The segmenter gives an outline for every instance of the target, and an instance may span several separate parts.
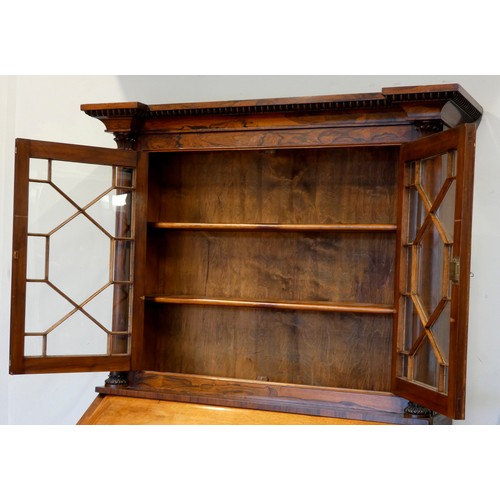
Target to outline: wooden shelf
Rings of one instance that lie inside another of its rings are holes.
[[[152,295],[143,297],[144,300],[157,303],[170,304],[198,305],[213,306],[240,307],[263,308],[289,310],[299,310],[308,311],[331,312],[365,313],[374,314],[395,314],[395,308],[391,305],[331,302],[287,301],[266,301],[235,299],[186,296],[172,296]]]
[[[395,224],[283,224],[273,223],[269,224],[245,223],[202,223],[180,222],[150,222],[148,226],[158,229],[183,230],[208,230],[247,231],[330,231],[334,232],[339,231],[396,231],[397,227]]]

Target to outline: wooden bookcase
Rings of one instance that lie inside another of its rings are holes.
[[[83,112],[102,121],[118,142],[118,150],[21,140],[17,142],[11,350],[11,373],[105,370],[113,372],[98,393],[390,423],[432,423],[464,418],[469,274],[475,129],[483,110],[459,85],[443,85],[383,89],[380,93],[286,99],[146,106],[140,103],[82,105]],[[58,235],[72,225],[84,239],[87,231],[100,234],[110,275],[77,300],[75,288],[59,285],[51,260],[59,251]],[[108,182],[96,190],[77,200],[64,183],[69,164],[106,166]],[[42,191],[56,194],[70,205],[69,214],[48,224],[28,225],[36,206],[32,200]],[[57,317],[31,329],[26,325],[36,297],[53,295],[68,306]],[[106,224],[94,212],[109,196],[119,200]],[[110,301],[105,321],[89,307],[106,295]],[[71,353],[77,329],[86,348]],[[89,344],[82,324],[90,322],[95,331]],[[43,160],[40,175],[31,164]],[[28,260],[39,260],[38,271]]]

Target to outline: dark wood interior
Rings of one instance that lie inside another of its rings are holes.
[[[303,311],[283,311],[264,308],[215,307],[211,306],[150,304],[146,313],[152,323],[156,339],[156,360],[155,371],[218,376],[241,379],[369,390],[390,391],[390,355],[392,343],[392,315],[381,315]]]
[[[396,224],[396,182],[398,155],[398,147],[350,147],[344,148],[284,149],[202,152],[160,153],[150,155],[150,186],[148,204],[148,218],[150,222],[297,224]]]
[[[231,151],[151,154],[149,175],[146,310],[145,336],[154,346],[155,355],[149,368],[156,371],[219,376],[242,379],[382,391],[390,390],[390,363],[394,310],[394,265],[396,254],[396,176],[399,151],[397,147],[352,147],[293,150]]]

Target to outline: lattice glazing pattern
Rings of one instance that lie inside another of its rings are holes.
[[[451,303],[451,281],[450,268],[453,255],[453,245],[456,180],[456,150],[447,153],[408,163],[406,169],[407,218],[408,222],[406,244],[406,292],[404,296],[405,323],[403,345],[400,353],[403,357],[402,366],[406,377],[410,380],[430,387],[442,393],[447,393],[450,337]]]
[[[63,355],[97,355],[128,354],[130,346],[130,299],[132,283],[133,223],[132,199],[134,187],[134,170],[128,168],[34,159],[30,159],[28,237],[28,257],[26,291],[25,355],[40,357]]]

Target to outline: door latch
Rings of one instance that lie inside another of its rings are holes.
[[[450,264],[450,280],[451,280],[453,284],[459,284],[460,270],[460,261],[458,257],[455,257],[451,259]]]

